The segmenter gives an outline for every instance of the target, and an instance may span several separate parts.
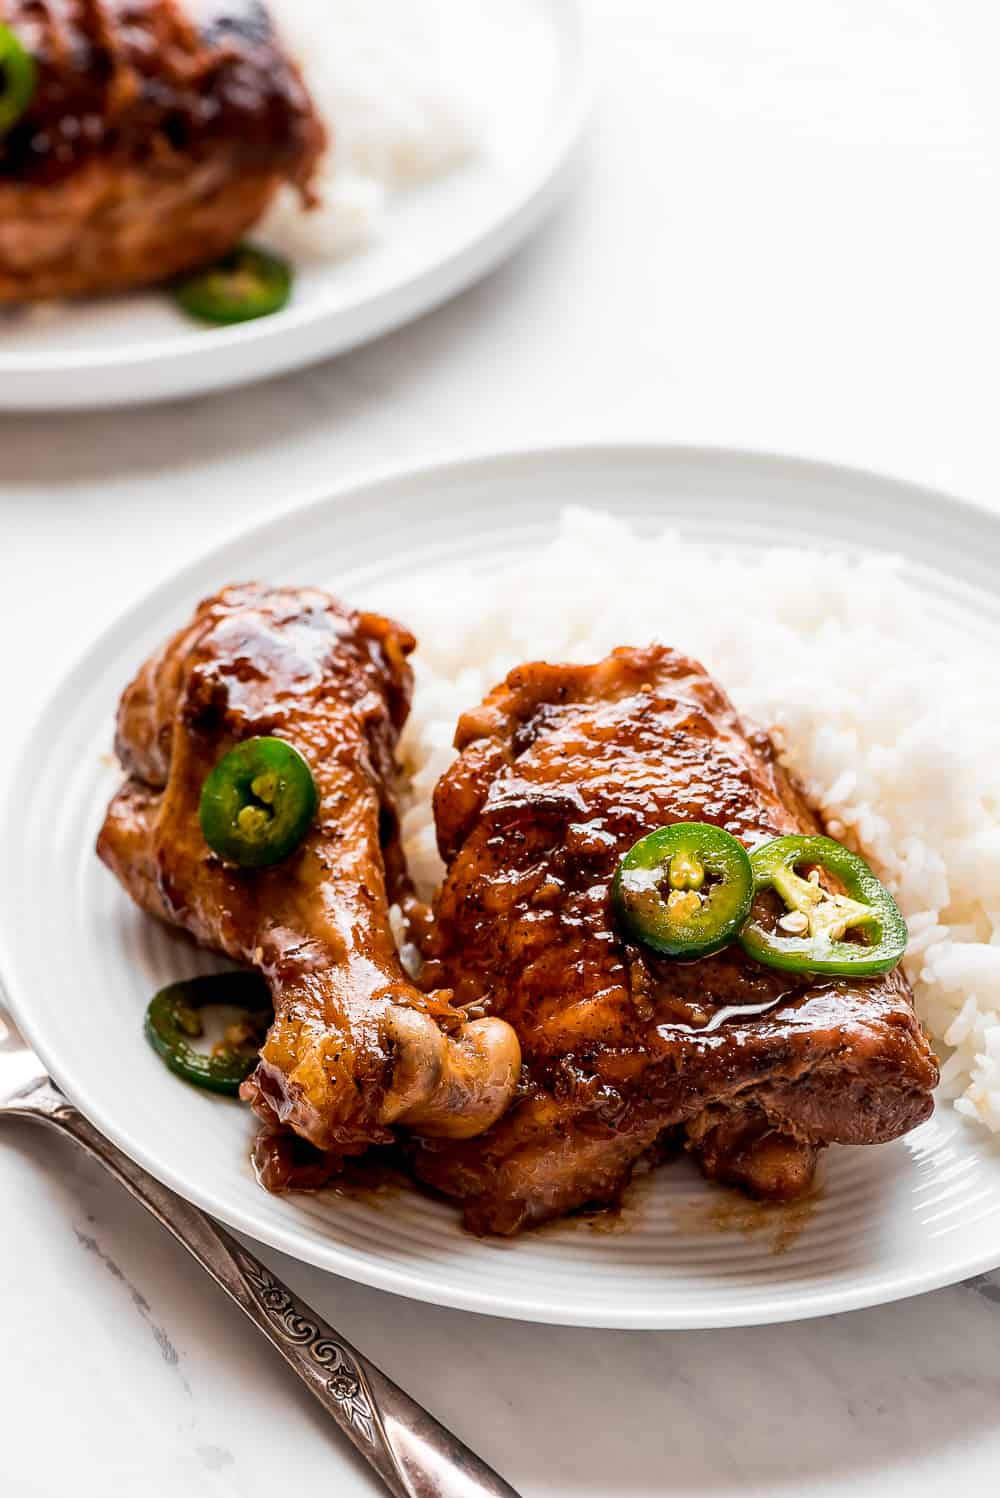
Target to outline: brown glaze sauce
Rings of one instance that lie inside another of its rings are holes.
[[[739,1233],[745,1237],[762,1239],[773,1255],[781,1255],[793,1248],[807,1228],[824,1193],[822,1186],[815,1181],[808,1193],[792,1202],[778,1203],[757,1201],[734,1189],[719,1185],[712,1185],[712,1199],[693,1199],[671,1204],[671,1217],[679,1231],[686,1234]]]
[[[342,1172],[320,1194],[363,1203],[381,1211],[403,1193],[414,1190],[417,1184],[406,1171],[402,1159],[394,1152],[373,1150],[361,1158],[346,1161]]]
[[[582,1231],[603,1236],[621,1235],[637,1230],[641,1227],[647,1204],[656,1176],[656,1167],[650,1162],[639,1160],[631,1179],[616,1202],[601,1205],[593,1204],[579,1208],[567,1215],[529,1229],[532,1234],[544,1234],[553,1236],[568,1232]]]
[[[688,1236],[703,1236],[710,1233],[728,1234],[763,1240],[772,1255],[780,1256],[792,1249],[806,1230],[824,1193],[822,1185],[815,1181],[807,1195],[786,1204],[754,1200],[737,1190],[714,1182],[708,1188],[712,1195],[670,1201],[670,1220],[679,1233]],[[582,1208],[571,1214],[531,1229],[531,1233],[553,1236],[580,1231],[609,1236],[629,1233],[641,1229],[661,1166],[642,1161],[616,1203]]]
[[[670,1217],[675,1228],[684,1235],[727,1234],[762,1240],[773,1256],[783,1255],[794,1247],[808,1227],[825,1192],[819,1182],[803,1197],[788,1203],[757,1202],[735,1189],[712,1183],[710,1199],[692,1198],[670,1202]],[[372,1151],[362,1159],[347,1161],[342,1175],[319,1193],[325,1197],[346,1199],[383,1211],[408,1191],[444,1203],[458,1211],[458,1203],[415,1180],[407,1171],[402,1155],[392,1150]],[[570,1214],[528,1229],[529,1236],[559,1236],[580,1232],[603,1236],[619,1236],[641,1229],[660,1166],[642,1160],[616,1203],[581,1207]]]

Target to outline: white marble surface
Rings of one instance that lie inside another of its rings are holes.
[[[5,641],[3,767],[20,720],[79,642],[167,570],[246,521],[287,505],[303,487],[433,451],[596,435],[744,443],[868,464],[995,503],[1000,464],[995,438],[996,265],[1000,264],[997,21],[983,0],[759,0],[593,0],[606,83],[583,172],[572,201],[508,267],[443,311],[346,359],[233,396],[118,416],[0,418],[0,613]],[[618,1334],[518,1326],[417,1306],[266,1256],[293,1285],[511,1478],[528,1498],[669,1495],[975,1495],[995,1492],[1000,1460],[1000,1275],[900,1305],[809,1324],[706,1334]],[[156,1226],[60,1141],[13,1124],[0,1139],[0,1306],[0,1491],[14,1498],[179,1498],[300,1489],[350,1495],[375,1491],[366,1474],[268,1351]]]

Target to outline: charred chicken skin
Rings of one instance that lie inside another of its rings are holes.
[[[27,110],[0,138],[0,304],[114,291],[162,280],[224,254],[259,219],[281,182],[292,182],[307,198],[313,169],[326,137],[295,64],[286,57],[258,0],[0,0],[0,18],[35,60],[37,84]]]
[[[343,1156],[393,1139],[392,1126],[401,1125],[433,1135],[466,1137],[486,1129],[507,1107],[521,1062],[515,1033],[499,1018],[468,1019],[445,991],[422,993],[404,976],[390,927],[390,886],[403,884],[401,857],[395,843],[395,743],[410,706],[412,635],[385,617],[349,611],[318,590],[232,586],[200,605],[193,620],[144,665],[120,701],[116,748],[128,778],[111,803],[98,842],[99,855],[143,909],[187,930],[199,943],[259,969],[270,986],[276,1015],[255,1071],[242,1091],[267,1126],[257,1154],[265,1184],[277,1189],[297,1182],[295,1136],[308,1141],[312,1177],[331,1173]],[[234,745],[257,734],[284,738],[307,758],[318,790],[318,813],[298,850],[272,868],[239,868],[220,859],[206,844],[199,821],[199,800],[206,775]]]
[[[585,1204],[614,1201],[642,1153],[681,1141],[697,1155],[707,1174],[767,1198],[789,1199],[809,1188],[818,1150],[829,1142],[861,1144],[893,1139],[930,1115],[937,1069],[900,970],[870,979],[818,978],[754,965],[736,946],[694,962],[676,962],[625,941],[613,917],[609,890],[619,859],[639,838],[670,822],[718,824],[750,848],[781,834],[819,830],[810,809],[778,763],[767,735],[748,735],[725,696],[698,664],[663,647],[618,650],[596,666],[529,664],[515,671],[457,726],[458,758],[436,788],[438,843],[449,868],[438,901],[426,977],[511,1023],[520,1039],[525,1064],[518,1099],[486,1135],[470,1144],[416,1139],[410,1145],[419,1177],[465,1202],[466,1223],[477,1232],[509,1233]]]

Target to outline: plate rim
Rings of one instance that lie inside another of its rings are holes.
[[[554,127],[501,206],[429,265],[342,307],[319,311],[293,305],[275,316],[238,326],[213,329],[209,347],[203,329],[193,328],[171,337],[159,335],[131,349],[118,347],[0,354],[0,378],[28,380],[30,384],[19,396],[10,390],[0,396],[0,410],[94,409],[180,398],[253,383],[329,358],[364,344],[431,311],[495,269],[531,234],[568,185],[578,158],[596,95],[595,25],[583,0],[538,0],[555,20],[560,38],[571,37],[569,84]],[[86,374],[122,379],[126,374],[144,375],[151,370],[172,373],[190,360],[197,366],[177,389],[129,391],[112,396],[47,394],[35,385],[47,377],[64,380]],[[263,351],[260,367],[246,372],[239,366],[219,375],[217,366]],[[323,346],[295,351],[296,337],[309,330]]]
[[[939,1267],[932,1263],[920,1273],[889,1271],[859,1287],[769,1293],[727,1308],[708,1319],[703,1309],[685,1313],[683,1306],[614,1309],[607,1312],[570,1303],[557,1307],[530,1295],[507,1291],[498,1300],[487,1290],[411,1282],[406,1269],[371,1262],[362,1251],[334,1243],[303,1244],[294,1225],[261,1224],[237,1204],[221,1210],[211,1195],[145,1149],[141,1140],[118,1128],[103,1104],[58,1065],[51,1066],[38,1036],[5,923],[0,920],[0,981],[18,1028],[70,1100],[128,1156],[177,1193],[235,1231],[313,1267],[418,1301],[514,1320],[623,1329],[710,1329],[789,1322],[885,1304],[950,1285],[1000,1266],[1000,1243]],[[95,675],[105,651],[120,649],[120,641],[145,613],[162,613],[178,592],[198,592],[200,573],[226,562],[231,552],[262,547],[271,531],[349,502],[364,492],[402,482],[425,485],[434,478],[525,464],[557,466],[585,462],[678,466],[694,463],[736,469],[750,465],[879,488],[884,494],[924,505],[945,506],[974,524],[987,524],[1000,539],[1000,513],[987,505],[872,469],[762,448],[608,440],[583,443],[550,443],[461,452],[375,467],[331,485],[313,486],[288,506],[247,528],[237,527],[132,600],[78,651],[29,716],[20,733],[0,811],[4,827],[13,814],[21,775],[27,773],[37,732],[58,713],[59,702],[73,678],[85,671]],[[6,841],[0,847],[0,889],[12,875]]]

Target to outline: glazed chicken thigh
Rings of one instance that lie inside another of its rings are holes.
[[[34,59],[38,85],[25,113],[0,138],[0,304],[108,292],[164,279],[227,252],[261,216],[282,181],[294,183],[305,195],[326,135],[295,64],[287,58],[259,0],[0,0],[0,18]]]
[[[427,977],[454,989],[457,1003],[477,1003],[515,1026],[525,1061],[519,1098],[486,1135],[472,1144],[414,1139],[410,1147],[418,1176],[465,1202],[466,1223],[478,1232],[509,1233],[584,1204],[614,1201],[640,1154],[684,1142],[711,1175],[772,1198],[792,1198],[809,1187],[818,1149],[831,1141],[860,1144],[892,1139],[930,1115],[937,1069],[900,970],[873,979],[816,978],[757,966],[736,946],[691,963],[662,958],[623,939],[612,915],[609,885],[620,857],[641,837],[667,822],[715,822],[749,847],[781,834],[819,830],[807,805],[778,763],[766,734],[748,736],[727,699],[699,665],[665,648],[619,649],[595,666],[529,664],[515,671],[457,726],[458,758],[436,788],[438,842],[449,869],[438,900]]]
[[[422,993],[403,974],[389,923],[389,885],[403,887],[402,863],[395,842],[395,742],[410,705],[412,635],[386,618],[348,610],[315,589],[232,586],[201,604],[192,621],[144,665],[121,699],[116,750],[129,776],[109,808],[98,842],[99,855],[144,909],[189,931],[199,943],[260,969],[272,991],[276,1017],[244,1094],[267,1126],[258,1157],[265,1183],[278,1188],[295,1182],[295,1155],[289,1129],[315,1147],[310,1170],[329,1173],[343,1156],[392,1139],[392,1124],[460,1138],[482,1131],[500,1115],[513,1093],[520,1061],[516,1037],[504,1020],[467,1020],[446,991]],[[261,734],[292,742],[310,764],[320,800],[315,820],[297,851],[272,868],[239,868],[220,859],[206,844],[199,821],[200,789],[215,763],[238,742]]]

